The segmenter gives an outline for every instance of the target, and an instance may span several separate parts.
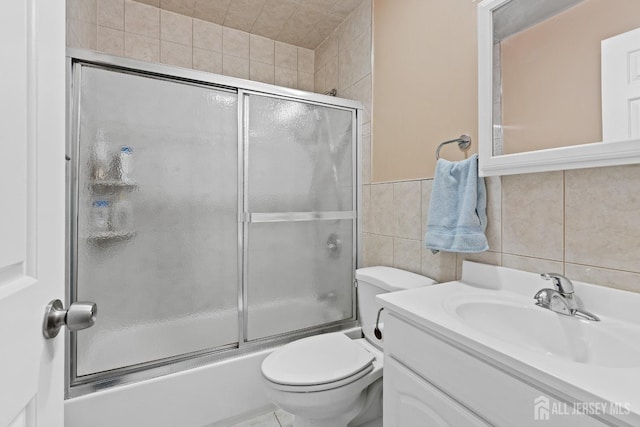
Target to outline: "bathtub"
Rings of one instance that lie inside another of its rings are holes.
[[[221,427],[271,410],[275,407],[263,394],[260,368],[264,358],[277,348],[277,346],[233,357],[194,368],[133,383],[118,386],[65,400],[65,427],[134,427]],[[108,362],[120,346],[145,340],[154,343],[160,342],[148,324],[115,332],[86,348],[84,356],[91,359],[92,366],[108,368]],[[309,311],[313,309],[315,320],[330,321],[336,314],[335,309],[325,303],[307,299],[303,301],[296,299],[287,302],[287,306],[303,311],[309,318]],[[193,319],[183,318],[168,323],[167,327],[180,331],[184,331],[180,348],[185,348],[184,340],[193,340],[192,345],[198,346],[198,338],[208,331],[194,331]],[[262,329],[256,329],[256,334],[265,333],[264,327],[271,322],[283,323],[278,315],[279,310],[270,304],[265,304],[264,309],[254,311],[256,323]],[[234,311],[227,313],[215,313],[216,318],[223,324],[238,314]],[[147,361],[154,351],[168,350],[160,345],[146,352],[146,360],[131,358],[131,364]],[[347,333],[356,337],[360,332],[360,328],[353,328],[353,323]],[[113,345],[117,339],[119,345]]]
[[[163,427],[167,426],[180,427],[227,426],[238,420],[269,411],[274,407],[266,398],[262,390],[260,367],[263,360],[274,349],[269,349],[185,371],[131,384],[116,387],[65,401],[65,427]]]

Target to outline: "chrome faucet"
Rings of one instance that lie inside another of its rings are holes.
[[[585,310],[578,308],[574,295],[574,288],[572,282],[566,277],[557,273],[542,273],[541,277],[546,280],[551,280],[554,285],[555,289],[545,288],[537,292],[534,298],[536,301],[536,305],[564,315],[578,317],[586,320],[595,321],[601,321],[597,316]]]

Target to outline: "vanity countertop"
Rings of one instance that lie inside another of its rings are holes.
[[[551,287],[549,282],[541,279],[539,274],[465,261],[461,280],[427,287],[379,295],[378,299],[387,310],[431,334],[480,359],[534,385],[553,390],[554,394],[570,402],[603,404],[607,407],[592,407],[587,410],[604,410],[605,414],[602,418],[621,425],[640,426],[640,294],[578,282],[574,282],[576,298],[579,306],[597,315],[602,321],[594,322],[562,315],[535,305],[533,297],[539,289]]]

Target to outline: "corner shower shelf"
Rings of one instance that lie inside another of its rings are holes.
[[[90,186],[94,192],[111,192],[116,190],[129,191],[134,191],[138,186],[136,183],[128,181],[116,180],[95,180],[90,182]]]
[[[113,243],[128,240],[132,238],[136,233],[129,231],[104,231],[106,232],[101,232],[90,235],[87,238],[88,241],[95,244]]]

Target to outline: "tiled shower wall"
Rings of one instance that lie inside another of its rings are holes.
[[[67,0],[67,46],[90,49],[114,55],[184,67],[322,93],[336,88],[340,97],[362,101],[365,111],[363,123],[363,184],[369,184],[371,179],[371,132],[372,84],[371,73],[372,1],[366,0],[314,51],[287,44],[197,19],[162,10],[156,7],[131,0]]]
[[[314,51],[279,42],[209,22],[162,10],[157,7],[131,0],[67,0],[67,46],[95,50],[117,56],[162,63],[310,91],[314,91]]]
[[[338,97],[357,100],[362,102],[364,107],[362,151],[363,149],[363,184],[369,184],[371,180],[371,126],[372,90],[371,67],[372,4],[371,0],[365,0],[357,9],[348,16],[345,20],[315,51],[315,91],[321,94],[336,88]]]
[[[462,258],[535,272],[560,272],[575,280],[633,291],[640,292],[640,172],[640,165],[621,166],[486,178],[488,194],[488,224],[487,235],[490,247],[488,252],[470,255],[447,253],[433,254],[422,246],[433,180],[409,181],[365,185],[363,195],[364,205],[364,264],[394,266],[430,276],[441,281],[452,280],[460,277]]]

